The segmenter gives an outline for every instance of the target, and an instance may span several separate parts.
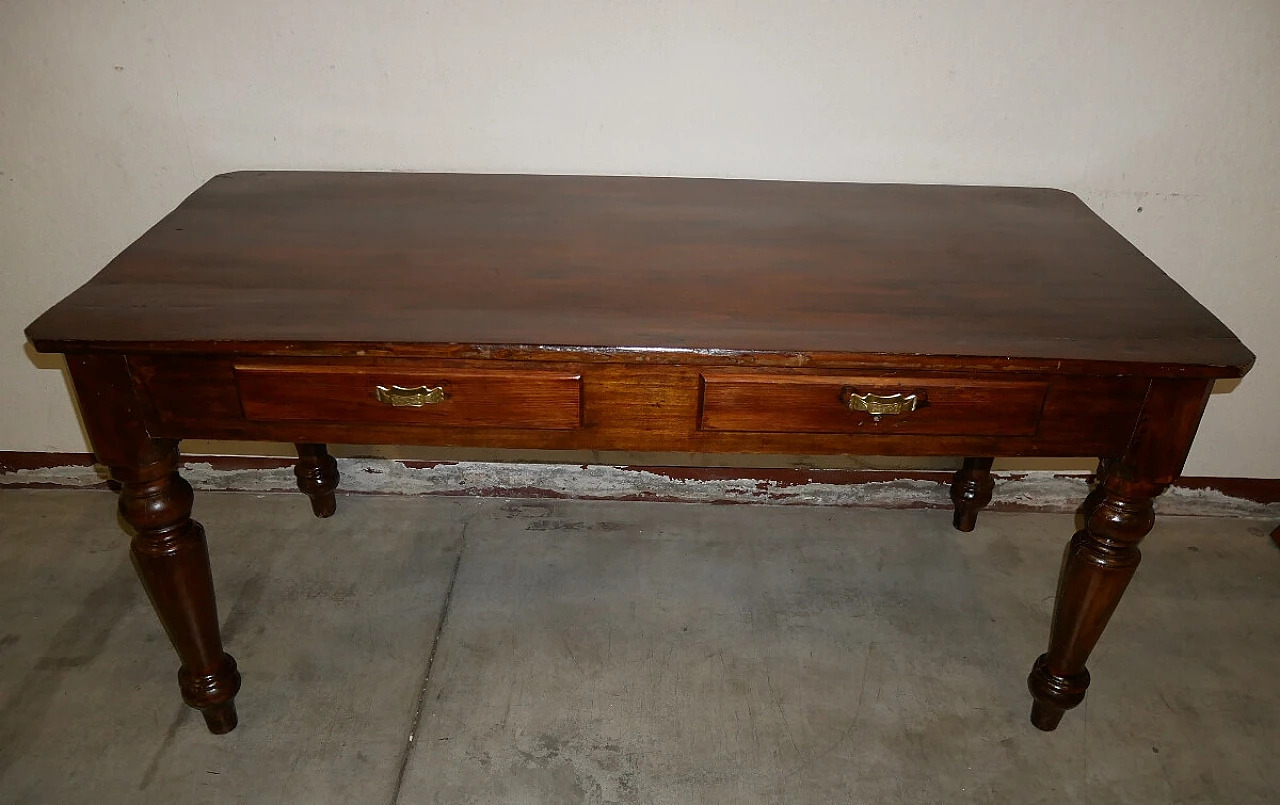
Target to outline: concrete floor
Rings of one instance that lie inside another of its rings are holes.
[[[1060,550],[1074,525],[1068,515],[985,513],[973,535],[952,532],[947,512],[787,507],[356,496],[340,498],[338,517],[317,522],[300,495],[200,494],[195,513],[208,527],[227,645],[244,671],[240,729],[217,738],[177,698],[174,658],[132,574],[109,493],[94,491],[0,490],[0,803],[102,803],[1243,803],[1280,801],[1280,554],[1266,536],[1274,522],[1165,517],[1148,541],[1144,565],[1091,665],[1095,687],[1055,734],[1039,733],[1027,723],[1026,670],[1044,644]]]

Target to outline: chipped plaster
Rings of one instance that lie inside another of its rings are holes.
[[[890,508],[950,508],[947,485],[933,481],[896,478],[852,484],[813,482],[795,484],[749,477],[707,480],[673,477],[652,471],[618,466],[476,462],[443,463],[420,467],[385,459],[338,459],[342,492],[405,495],[461,495],[513,497],[559,497],[596,500],[658,500],[697,503],[763,503],[783,505],[858,506]],[[1085,477],[1045,472],[998,475],[993,507],[1073,512],[1088,491]],[[1156,501],[1160,514],[1280,518],[1280,504],[1265,504],[1228,496],[1220,491],[1174,487]],[[291,467],[264,469],[219,469],[204,461],[185,464],[182,473],[196,489],[259,492],[295,491],[295,479]],[[102,484],[105,477],[95,467],[73,466],[0,473],[0,485],[87,487]]]

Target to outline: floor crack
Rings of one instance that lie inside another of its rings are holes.
[[[400,794],[414,742],[421,725],[422,716],[425,706],[429,684],[442,635],[445,628],[461,564],[467,545],[467,533],[471,517],[465,517],[462,523],[461,544],[454,562],[438,620],[436,626],[410,726],[410,731],[402,752],[398,771],[390,802],[394,805],[399,802]]]

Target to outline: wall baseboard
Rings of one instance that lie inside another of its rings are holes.
[[[949,508],[950,471],[701,468],[660,466],[626,466],[472,462],[435,462],[376,459],[339,459],[342,493],[505,497],[795,505],[862,506],[885,508]],[[1222,478],[1183,478],[1158,501],[1161,514],[1280,518],[1280,479]],[[258,492],[289,492],[295,490],[292,459],[274,457],[185,456],[183,475],[199,490]],[[109,485],[104,469],[95,466],[90,453],[0,452],[0,487],[55,488],[103,488]],[[1073,512],[1087,492],[1090,476],[1081,473],[997,472],[997,489],[989,509],[999,511]]]

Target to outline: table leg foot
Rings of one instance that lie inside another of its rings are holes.
[[[138,465],[111,468],[114,476],[122,483],[118,509],[135,532],[130,549],[137,573],[181,661],[178,684],[185,703],[203,712],[211,732],[227,732],[236,726],[234,699],[242,683],[234,659],[223,651],[204,527],[189,517],[194,497],[190,486],[179,476],[176,443],[156,440],[149,445]]]
[[[323,493],[309,498],[314,517],[322,519],[332,517],[336,512],[336,497],[334,493]]]
[[[1036,661],[1027,681],[1033,700],[1030,722],[1040,730],[1049,731],[1056,729],[1066,711],[1079,705],[1083,700],[1090,681],[1087,669],[1072,677],[1058,677],[1048,670],[1048,654],[1042,654]]]
[[[990,502],[994,488],[994,480],[989,473],[994,459],[990,457],[966,457],[962,468],[955,473],[950,491],[950,497],[955,507],[952,525],[961,532],[970,532],[974,530],[978,513]]]
[[[300,459],[295,467],[298,488],[310,499],[313,512],[316,517],[325,518],[332,516],[336,511],[336,498],[334,493],[339,483],[339,474],[335,459],[328,454],[327,447],[323,444],[299,443],[295,445]]]
[[[1053,731],[1059,726],[1065,711],[1037,700],[1033,701],[1030,718],[1031,724],[1038,729],[1046,732]]]
[[[179,687],[185,703],[201,712],[210,731],[215,734],[223,734],[234,729],[238,722],[234,701],[234,697],[241,685],[241,679],[235,659],[224,652],[222,661],[213,672],[200,675],[191,674],[185,666],[178,671]]]
[[[238,718],[234,700],[233,700],[201,710],[209,732],[216,735],[226,734],[235,729],[238,724]]]

